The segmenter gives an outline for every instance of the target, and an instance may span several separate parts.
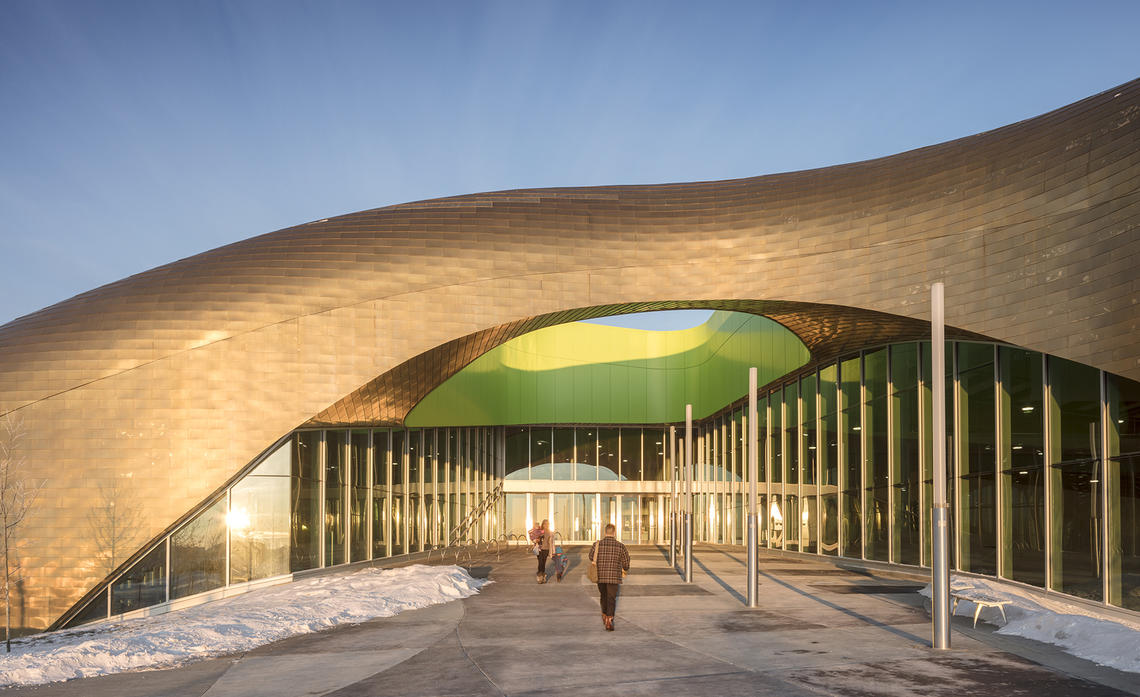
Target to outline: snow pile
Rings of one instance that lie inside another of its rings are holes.
[[[207,657],[245,651],[284,638],[378,618],[471,596],[488,581],[475,579],[459,566],[414,565],[396,569],[366,569],[347,575],[327,576],[280,585],[166,614],[61,631],[14,641],[12,654],[0,654],[0,686],[29,685],[133,670],[166,667]]]
[[[1019,636],[1056,645],[1075,656],[1123,671],[1140,672],[1140,622],[1097,614],[1094,609],[1068,602],[1060,598],[1032,596],[1015,586],[992,580],[951,576],[951,591],[966,599],[960,600],[955,614],[973,617],[976,607],[968,598],[972,596],[983,598],[1010,601],[1005,607],[1007,621],[996,633]],[[979,619],[998,625],[1001,621],[1001,612],[995,608],[984,608]],[[932,590],[929,585],[919,593],[929,598]]]

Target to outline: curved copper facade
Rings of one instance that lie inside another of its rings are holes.
[[[147,526],[137,533],[141,544],[213,490],[270,443],[303,422],[398,421],[419,396],[484,350],[529,329],[569,319],[641,308],[708,306],[763,312],[799,333],[817,357],[876,340],[922,333],[930,281],[947,283],[947,320],[961,331],[1052,353],[1140,381],[1140,80],[1036,118],[966,138],[889,157],[823,169],[722,182],[510,191],[410,203],[323,220],[235,243],[104,286],[0,327],[0,414],[17,412],[28,426],[28,458],[48,480],[48,492],[28,523],[27,573],[15,623],[43,628],[101,578],[87,526],[92,484],[126,478]]]

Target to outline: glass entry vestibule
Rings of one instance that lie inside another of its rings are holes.
[[[506,521],[507,533],[523,536],[531,529],[545,519],[550,521],[553,529],[565,543],[590,543],[600,538],[605,524],[612,523],[617,527],[619,540],[633,544],[649,544],[666,543],[668,534],[666,521],[669,511],[669,497],[658,495],[601,493],[506,493]]]

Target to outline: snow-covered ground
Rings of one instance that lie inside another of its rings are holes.
[[[1140,673],[1140,623],[1102,614],[1092,609],[1056,598],[1031,595],[1015,585],[984,579],[951,575],[951,591],[967,598],[971,596],[1010,601],[1005,607],[1007,622],[1003,623],[1000,610],[993,608],[982,608],[979,620],[1000,626],[996,633],[1019,636],[1060,646],[1070,654],[1119,670]],[[959,604],[955,614],[973,617],[976,605],[963,599]],[[929,585],[919,593],[929,598],[932,590]]]
[[[167,667],[206,657],[244,651],[288,637],[359,622],[472,596],[488,581],[473,578],[459,566],[414,565],[396,569],[367,569],[345,575],[327,576],[276,586],[166,614],[42,634],[14,641],[11,655],[0,653],[0,686],[38,684],[132,670]]]

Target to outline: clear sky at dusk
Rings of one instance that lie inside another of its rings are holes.
[[[1140,2],[605,2],[69,2],[4,0],[0,13],[0,323],[140,271],[247,237],[333,215],[418,199],[508,188],[646,183],[734,178],[823,166],[886,155],[1002,126],[1070,103],[1140,76]]]

